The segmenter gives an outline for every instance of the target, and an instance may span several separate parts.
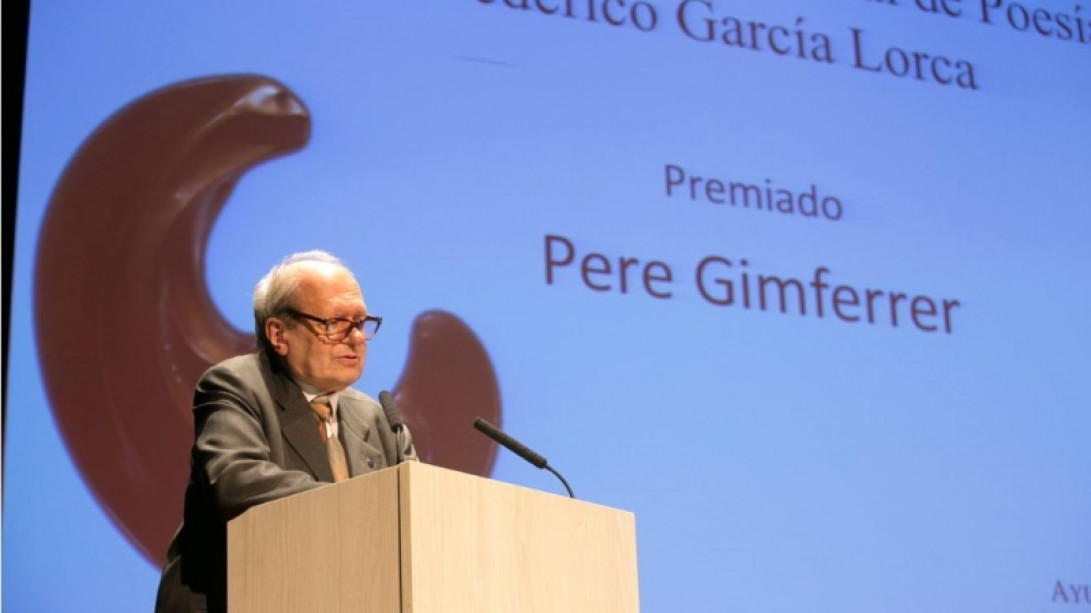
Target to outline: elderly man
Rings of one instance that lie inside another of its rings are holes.
[[[197,384],[194,399],[195,439],[191,454],[191,474],[185,495],[183,522],[169,548],[157,597],[156,612],[223,611],[226,607],[226,521],[252,506],[392,465],[400,458],[416,459],[407,430],[394,435],[378,402],[348,386],[361,377],[368,341],[378,330],[382,319],[368,313],[359,287],[351,272],[335,257],[318,251],[291,255],[273,269],[256,285],[253,303],[259,352],[226,360],[210,369]]]

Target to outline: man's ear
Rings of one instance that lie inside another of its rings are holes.
[[[265,321],[264,331],[266,338],[273,349],[279,356],[285,356],[288,350],[288,342],[285,335],[286,327],[283,321],[275,317],[271,317]]]

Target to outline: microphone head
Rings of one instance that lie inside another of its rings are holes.
[[[474,428],[518,455],[539,469],[547,467],[547,463],[546,459],[517,441],[481,417],[476,417],[473,423]]]
[[[486,433],[494,432],[498,431],[491,423],[480,417],[476,417],[473,422],[473,427],[481,432]]]
[[[400,431],[404,426],[398,409],[390,392],[384,390],[379,393],[379,400],[391,429],[396,432]]]

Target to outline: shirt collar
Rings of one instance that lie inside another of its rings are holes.
[[[297,382],[308,403],[311,403],[318,395],[328,395],[330,407],[333,414],[336,415],[340,391],[324,394],[312,387],[299,382]]]

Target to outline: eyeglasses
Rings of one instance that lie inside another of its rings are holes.
[[[321,325],[320,331],[329,341],[340,342],[346,340],[351,334],[353,330],[360,330],[366,340],[371,340],[376,334],[382,323],[382,317],[369,315],[360,320],[353,320],[345,318],[331,318],[325,319],[288,308],[285,312],[298,319],[305,319]]]

